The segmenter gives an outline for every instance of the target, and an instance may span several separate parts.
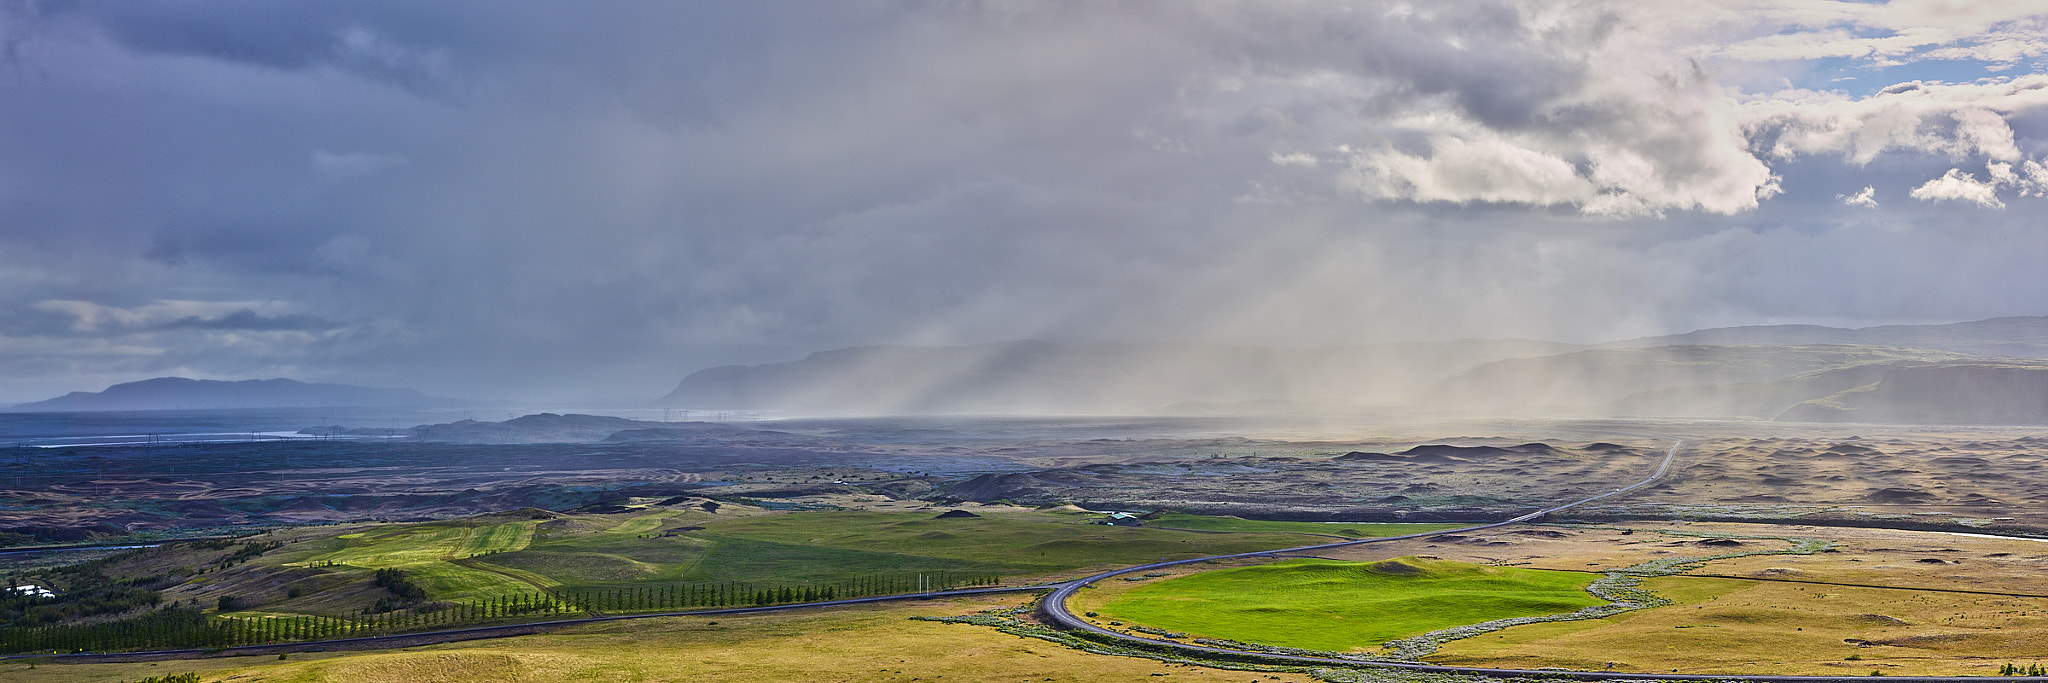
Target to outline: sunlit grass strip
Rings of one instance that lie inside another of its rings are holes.
[[[461,548],[455,554],[455,558],[464,558],[496,552],[514,552],[525,549],[531,544],[539,519],[487,526],[471,529]]]

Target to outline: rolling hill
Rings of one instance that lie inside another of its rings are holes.
[[[1796,345],[1841,344],[1922,349],[1980,356],[2019,358],[2048,358],[2048,316],[1997,317],[1978,321],[1933,325],[1893,325],[1854,329],[1806,325],[1753,326],[1705,329],[1678,335],[1642,338],[1599,345],[1614,348],[1638,348],[1680,345]]]
[[[1426,405],[1445,412],[1488,415],[1601,414],[1606,404],[1636,394],[1674,388],[1767,382],[1819,371],[1901,361],[1943,361],[1966,357],[1946,352],[1831,344],[1827,345],[1736,346],[1679,345],[1636,349],[1628,348],[1596,349],[1542,357],[1504,360],[1479,365],[1445,380],[1427,395]]]
[[[1767,382],[1681,387],[1640,393],[1615,401],[1608,412],[1619,415],[1673,417],[1696,416],[1744,417],[1794,422],[1852,422],[1902,424],[2048,424],[2048,362],[2013,360],[1959,360],[1943,362],[1893,362],[1832,369]]]

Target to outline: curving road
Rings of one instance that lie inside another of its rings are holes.
[[[1146,638],[1103,628],[1074,615],[1066,608],[1066,602],[1078,591],[1095,582],[1132,573],[1216,560],[1267,556],[1329,549],[1497,528],[1534,520],[1549,514],[1629,492],[1651,484],[1666,475],[1683,440],[1673,444],[1655,471],[1645,479],[1622,488],[1529,513],[1501,522],[1401,536],[1383,537],[1314,545],[1278,550],[1219,555],[1155,563],[1101,573],[1060,584],[1041,601],[1040,612],[1061,628],[1086,631],[1111,638],[1155,648],[1164,647],[1204,654],[1216,654],[1305,663],[1319,663],[1385,667],[1428,672],[1476,674],[1494,676],[1562,676],[1589,680],[1604,679],[1729,679],[1729,676],[1695,676],[1491,669],[1374,662],[1358,660],[1285,655],[1193,645],[1161,639]],[[1836,680],[1831,678],[1793,678],[1783,680]]]
[[[1868,683],[1869,677],[1856,676],[1701,675],[1553,670],[1530,670],[1430,665],[1291,655],[1212,647],[1136,636],[1099,627],[1070,613],[1064,604],[1077,591],[1100,580],[1136,572],[1211,560],[1262,556],[1334,548],[1496,528],[1534,520],[1556,512],[1633,491],[1649,485],[1666,475],[1683,440],[1673,445],[1652,475],[1630,486],[1523,515],[1501,522],[1426,533],[1307,546],[1282,550],[1223,555],[1150,564],[1093,575],[1058,585],[1041,603],[1040,612],[1062,628],[1083,631],[1153,649],[1169,649],[1204,655],[1221,655],[1234,659],[1276,663],[1321,664],[1394,669],[1419,672],[1506,678],[1534,678],[1588,680],[1735,681],[1801,683]],[[1988,681],[2042,680],[2028,677],[1942,677],[1886,676],[1886,680],[1911,681],[1915,683],[1984,683]]]

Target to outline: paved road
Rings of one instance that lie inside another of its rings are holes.
[[[1512,518],[1503,522],[1419,534],[1316,545],[1284,550],[1224,555],[1159,563],[1102,573],[1061,584],[1041,602],[1041,612],[1061,627],[1088,631],[1099,635],[1152,648],[1170,648],[1197,654],[1222,655],[1236,659],[1254,658],[1275,663],[1321,664],[1398,669],[1408,671],[1506,678],[1536,677],[1581,680],[1659,680],[1734,681],[1802,683],[1869,682],[1868,676],[1705,675],[1504,669],[1361,661],[1349,659],[1285,655],[1210,647],[1131,635],[1102,628],[1073,615],[1064,604],[1076,592],[1097,581],[1130,573],[1219,559],[1250,557],[1300,552],[1482,530],[1532,521],[1556,512],[1637,490],[1665,477],[1683,441],[1674,443],[1654,473],[1630,486]],[[1888,676],[1884,679],[1921,683],[1961,683],[2009,680],[2042,680],[2028,677],[1930,677]]]
[[[1367,665],[1436,672],[1493,675],[1571,675],[1564,672],[1485,669],[1373,663],[1345,659],[1287,656],[1193,645],[1161,639],[1145,638],[1103,628],[1074,615],[1066,608],[1066,602],[1078,591],[1101,580],[1133,573],[1208,561],[1296,553],[1492,529],[1535,520],[1549,514],[1629,492],[1651,484],[1666,475],[1683,441],[1673,444],[1654,473],[1642,480],[1626,487],[1522,515],[1502,522],[1415,534],[1313,545],[1287,549],[1212,556],[1155,563],[1106,572],[1060,584],[1041,601],[1040,611],[1059,627],[1087,631],[1119,640],[1154,647],[1164,646],[1203,654],[1223,654],[1312,663],[1341,663],[1349,665]],[[1601,674],[1596,678],[1625,678],[1630,676],[1619,674]],[[1638,678],[1676,678],[1671,676],[1642,675]],[[1702,679],[1725,679],[1727,676],[1703,676]]]

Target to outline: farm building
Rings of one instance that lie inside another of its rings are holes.
[[[1094,524],[1121,526],[1141,526],[1142,520],[1140,516],[1125,512],[1111,512],[1090,522]]]

